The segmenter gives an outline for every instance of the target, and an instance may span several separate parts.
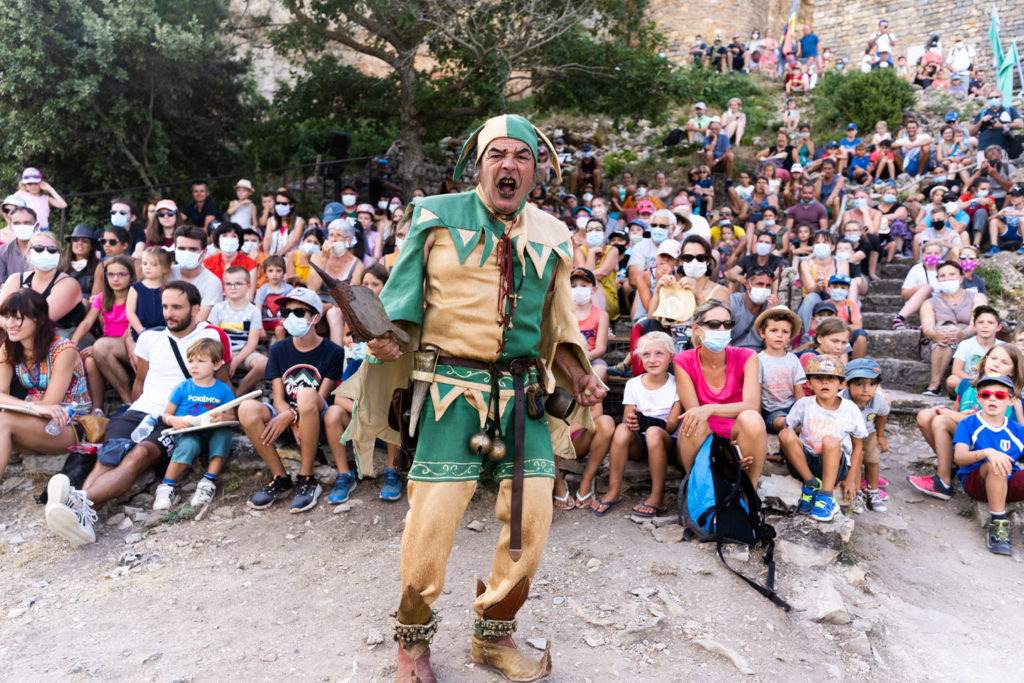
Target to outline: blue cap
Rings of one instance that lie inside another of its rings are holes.
[[[1013,380],[1009,377],[1005,375],[987,375],[977,380],[976,380],[974,384],[976,388],[980,389],[981,385],[997,383],[1002,385],[1010,389],[1011,396],[1015,394],[1016,390]]]
[[[627,227],[634,225],[639,225],[645,232],[648,228],[647,224],[643,221],[639,219],[633,219],[627,223]]]
[[[326,205],[322,215],[322,219],[325,225],[332,222],[344,214],[344,206],[339,202],[331,202]]]
[[[873,379],[878,379],[882,371],[881,367],[875,360],[868,358],[860,358],[850,361],[846,366],[846,377],[847,381],[858,378]]]
[[[829,278],[828,283],[829,285],[836,284],[841,284],[845,285],[849,287],[851,283],[851,278],[844,274],[839,273],[835,273]]]
[[[838,148],[840,144],[836,141],[830,141],[827,146],[827,148]]]
[[[592,212],[590,208],[582,205],[577,205],[573,210],[573,215],[578,216],[581,212],[585,212],[588,216],[592,216]]]
[[[951,111],[945,115],[945,122],[949,123],[950,122],[959,121],[959,115],[955,112]]]
[[[852,122],[847,125],[846,130],[857,130],[858,128],[857,124]]]

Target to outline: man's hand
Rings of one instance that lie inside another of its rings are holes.
[[[401,355],[401,350],[398,343],[392,337],[388,336],[383,338],[373,339],[367,342],[367,348],[371,355],[383,362],[390,362],[398,359]]]
[[[583,374],[574,378],[573,383],[573,391],[576,402],[581,405],[589,407],[595,405],[603,400],[607,392],[596,375],[590,374]]]

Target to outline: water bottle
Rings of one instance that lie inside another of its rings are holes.
[[[158,419],[157,416],[152,415],[148,415],[133,431],[130,436],[131,440],[135,443],[139,443],[148,437],[152,431]]]
[[[52,436],[58,435],[63,429],[55,420],[51,419],[48,423],[45,428],[46,433]],[[73,415],[78,406],[77,402],[63,403],[62,401],[61,405],[68,413],[69,417]]]

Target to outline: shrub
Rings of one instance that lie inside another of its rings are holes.
[[[816,125],[824,127],[843,126],[850,122],[857,123],[862,131],[871,130],[877,121],[884,120],[889,124],[890,129],[895,130],[901,122],[902,114],[913,106],[916,101],[913,85],[897,77],[893,69],[880,69],[866,73],[857,72],[846,74],[829,73],[822,77],[812,95],[815,105]]]
[[[987,293],[989,298],[1001,296],[1005,291],[1002,281],[1002,277],[1000,268],[994,265],[982,265],[977,268],[976,272],[980,278],[984,281]]]

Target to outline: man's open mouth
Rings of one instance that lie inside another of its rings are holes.
[[[515,179],[508,177],[503,177],[498,180],[497,184],[497,188],[500,196],[507,199],[513,198],[516,192],[518,185]]]

